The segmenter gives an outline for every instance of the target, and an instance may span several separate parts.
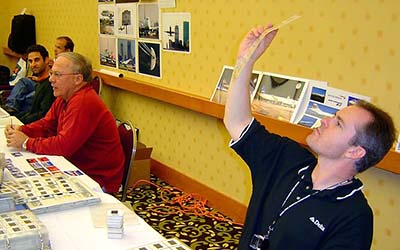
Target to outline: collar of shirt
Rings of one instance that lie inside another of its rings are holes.
[[[335,187],[335,188],[324,190],[315,195],[316,197],[327,198],[333,201],[337,201],[345,199],[350,197],[355,194],[363,188],[362,182],[358,178],[353,178],[349,183]],[[300,169],[298,173],[298,178],[300,182],[299,187],[301,189],[308,193],[313,191],[311,187],[313,186],[312,181],[311,174],[314,168],[315,167],[308,166],[307,167]]]

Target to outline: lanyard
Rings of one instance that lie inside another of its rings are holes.
[[[286,204],[288,200],[294,191],[298,186],[300,184],[300,180],[298,180],[294,186],[292,188],[286,197],[281,206],[281,210],[272,222],[268,227],[267,232],[263,235],[254,234],[250,246],[253,249],[264,249],[263,246],[268,246],[268,240],[272,231],[274,230],[275,225],[280,218],[290,209],[295,206],[311,197],[316,195],[319,193],[329,189],[333,189],[337,187],[345,185],[353,181],[351,180],[353,179],[349,179],[332,185],[323,189],[314,191],[314,192],[309,194],[285,207]],[[305,179],[304,178],[305,175],[302,175],[301,179]]]

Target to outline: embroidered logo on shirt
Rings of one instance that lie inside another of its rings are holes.
[[[309,218],[312,223],[313,221],[313,224],[317,226],[320,230],[324,232],[325,230],[325,228],[323,224],[319,222],[319,220],[314,217],[311,217]]]

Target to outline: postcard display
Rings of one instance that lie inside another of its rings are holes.
[[[252,111],[258,113],[281,120],[312,128],[318,127],[322,118],[333,116],[339,110],[351,104],[360,99],[370,101],[369,97],[330,87],[327,82],[290,76],[267,72],[253,71],[249,83],[249,92]],[[222,104],[226,104],[226,98],[233,73],[234,67],[224,65],[210,101]]]
[[[15,152],[8,154],[0,153],[0,179],[1,183],[0,194],[0,249],[22,250],[33,249],[51,249],[48,232],[44,224],[34,215],[53,211],[57,211],[99,203],[101,201],[99,197],[80,181],[78,176],[83,174],[80,170],[68,171],[63,172],[56,166],[45,156],[35,158],[23,156],[23,152]]]
[[[294,123],[311,128],[320,127],[320,120],[326,117],[330,117],[334,116],[336,112],[343,108],[353,104],[358,100],[364,100],[370,102],[370,97],[350,92],[343,90],[316,84],[310,84],[306,94],[301,102],[301,105],[294,120]]]
[[[106,66],[144,75],[157,78],[161,78],[161,68],[162,64],[161,57],[161,48],[165,51],[175,52],[190,53],[190,13],[163,13],[162,18],[161,17],[160,7],[164,7],[175,6],[172,4],[167,5],[159,3],[137,3],[139,0],[127,0],[103,1],[99,0],[98,9],[99,39],[100,65]]]

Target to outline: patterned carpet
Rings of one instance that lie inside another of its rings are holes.
[[[179,239],[191,248],[197,250],[219,250],[236,249],[240,238],[242,227],[229,222],[229,219],[225,217],[213,209],[206,206],[204,201],[199,197],[187,195],[183,196],[182,192],[170,186],[162,180],[152,175],[150,181],[156,185],[145,184],[129,190],[127,200],[131,202],[132,209],[151,226],[166,238],[171,238],[175,237]]]

